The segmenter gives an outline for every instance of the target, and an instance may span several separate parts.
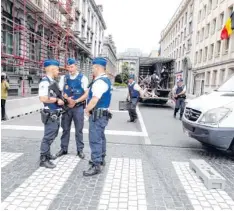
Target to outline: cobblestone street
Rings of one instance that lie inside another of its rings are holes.
[[[39,167],[39,153],[40,143],[43,133],[43,126],[40,120],[40,113],[35,113],[10,120],[2,123],[1,183],[2,187],[1,192],[2,209],[12,210],[21,209],[79,210],[87,209],[94,210],[114,209],[165,210],[171,209],[180,210],[223,209],[234,210],[234,158],[228,153],[205,147],[195,140],[189,138],[183,134],[181,122],[172,117],[172,109],[168,107],[151,107],[139,105],[139,120],[136,124],[127,123],[128,116],[126,112],[118,111],[118,101],[125,99],[126,90],[114,90],[111,108],[113,113],[113,118],[110,122],[106,131],[108,143],[107,148],[107,165],[103,168],[103,172],[97,176],[89,177],[83,177],[83,171],[89,167],[90,151],[88,141],[88,121],[85,122],[84,132],[85,152],[86,156],[85,160],[80,160],[76,155],[76,149],[73,129],[69,147],[69,154],[55,160],[57,167],[51,170]],[[200,180],[189,167],[189,159],[203,159],[226,179],[225,190],[208,190]],[[52,152],[56,153],[60,148],[60,140],[61,132],[52,145]]]

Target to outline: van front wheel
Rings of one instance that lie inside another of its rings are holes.
[[[231,145],[231,150],[234,155],[234,137]]]

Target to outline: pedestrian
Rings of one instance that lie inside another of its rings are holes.
[[[135,82],[134,78],[135,78],[133,74],[131,74],[129,75],[128,86],[128,95],[126,100],[131,102],[130,103],[128,110],[130,118],[131,119],[127,121],[129,122],[136,122],[138,118],[136,110],[136,107],[140,97],[143,97],[143,92],[140,86]]]
[[[72,120],[74,121],[75,129],[75,133],[76,145],[77,155],[82,159],[86,158],[83,152],[84,146],[83,138],[84,116],[84,109],[86,105],[87,94],[84,93],[88,91],[88,78],[80,72],[78,70],[78,66],[77,61],[73,58],[69,58],[67,61],[68,69],[69,73],[61,77],[59,84],[60,88],[64,92],[65,98],[69,99],[69,108],[67,112],[62,115],[62,119],[61,124],[63,130],[61,138],[61,147],[60,151],[56,154],[57,158],[68,153],[68,148],[70,137],[70,133]]]
[[[7,74],[3,73],[1,75],[1,119],[2,121],[6,120],[6,111],[5,107],[7,98],[8,96],[8,91],[10,87],[8,82],[7,81],[6,75]]]
[[[174,118],[176,118],[176,115],[179,110],[180,110],[180,120],[182,120],[182,118],[185,106],[186,92],[186,87],[183,83],[183,79],[181,78],[177,80],[177,85],[174,86],[176,87],[174,87],[172,92],[173,92],[174,97],[176,101],[176,103],[174,111]]]
[[[105,69],[107,62],[104,58],[99,57],[94,59],[92,65],[93,63],[93,73],[95,78],[93,82],[90,86],[88,97],[88,103],[87,107],[85,111],[89,118],[89,142],[91,150],[91,159],[90,163],[92,164],[88,170],[83,172],[83,176],[90,176],[101,173],[101,165],[103,166],[105,165],[106,149],[106,144],[105,129],[111,117],[111,113],[109,112],[109,108],[111,100],[111,82],[105,73]]]
[[[49,86],[53,83],[56,83],[54,79],[58,77],[59,71],[59,62],[56,60],[49,59],[44,61],[44,66],[46,74],[46,76],[42,78],[42,79],[39,85],[39,97],[40,101],[44,104],[44,108],[41,112],[41,118],[44,125],[44,135],[42,140],[40,149],[41,153],[40,160],[40,166],[43,167],[50,168],[54,168],[57,166],[50,160],[55,160],[57,156],[53,156],[50,151],[50,146],[57,136],[59,131],[60,124],[61,106],[65,104],[64,103],[61,99],[58,99],[56,94],[53,91],[49,90]]]

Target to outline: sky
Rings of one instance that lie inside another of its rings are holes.
[[[107,30],[105,31],[105,35],[112,34],[115,43],[117,48],[118,53],[125,51],[125,49],[130,48],[139,48],[144,53],[150,53],[151,51],[159,48],[159,44],[161,31],[165,28],[168,23],[178,7],[181,1],[182,0],[95,0],[97,4],[103,4],[103,16],[107,26]]]

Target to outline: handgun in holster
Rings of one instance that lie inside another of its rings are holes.
[[[41,112],[41,120],[43,124],[46,124],[48,121],[50,117],[50,113],[46,112],[43,110],[41,110],[40,114]]]

